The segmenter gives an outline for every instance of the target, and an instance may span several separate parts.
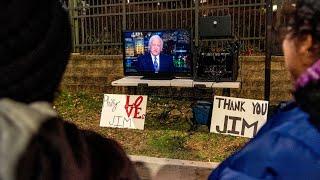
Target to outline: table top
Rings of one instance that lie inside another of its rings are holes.
[[[113,86],[136,86],[141,85],[154,86],[158,86],[171,87],[169,86],[176,87],[187,87],[204,86],[208,88],[240,88],[240,82],[208,82],[194,81],[193,79],[175,78],[177,79],[167,80],[151,80],[141,79],[142,76],[128,76],[114,81],[110,84]]]

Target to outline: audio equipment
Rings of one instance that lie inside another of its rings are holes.
[[[238,51],[239,47],[238,43],[234,42],[233,43],[229,43],[229,45],[223,50],[219,52],[199,51],[197,56],[195,66],[194,79],[197,81],[212,81],[216,82],[229,81],[236,81],[237,79],[239,65],[238,60]]]

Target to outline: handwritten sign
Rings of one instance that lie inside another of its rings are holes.
[[[211,132],[223,134],[227,134],[235,136],[247,137],[251,138],[255,136],[258,131],[267,120],[268,106],[268,101],[256,100],[245,99],[239,98],[235,98],[220,96],[215,96],[214,100],[210,131]]]
[[[132,129],[144,129],[144,125],[146,112],[147,100],[147,96],[131,95],[108,94],[104,94],[104,98],[101,116],[100,122],[100,126],[103,127],[129,128]]]

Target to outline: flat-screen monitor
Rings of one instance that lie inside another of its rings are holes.
[[[191,33],[189,30],[181,29],[168,29],[166,30],[129,30],[123,31],[123,60],[124,74],[127,76],[142,75],[146,78],[151,78],[174,77],[192,77],[192,44]]]

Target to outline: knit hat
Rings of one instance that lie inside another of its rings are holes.
[[[18,0],[13,0],[9,1],[5,0],[0,7],[0,94],[0,98],[7,97],[19,101],[29,103],[35,101],[53,101],[54,94],[60,82],[68,61],[71,48],[71,30],[67,11],[62,6],[59,0],[30,0],[26,1]]]

